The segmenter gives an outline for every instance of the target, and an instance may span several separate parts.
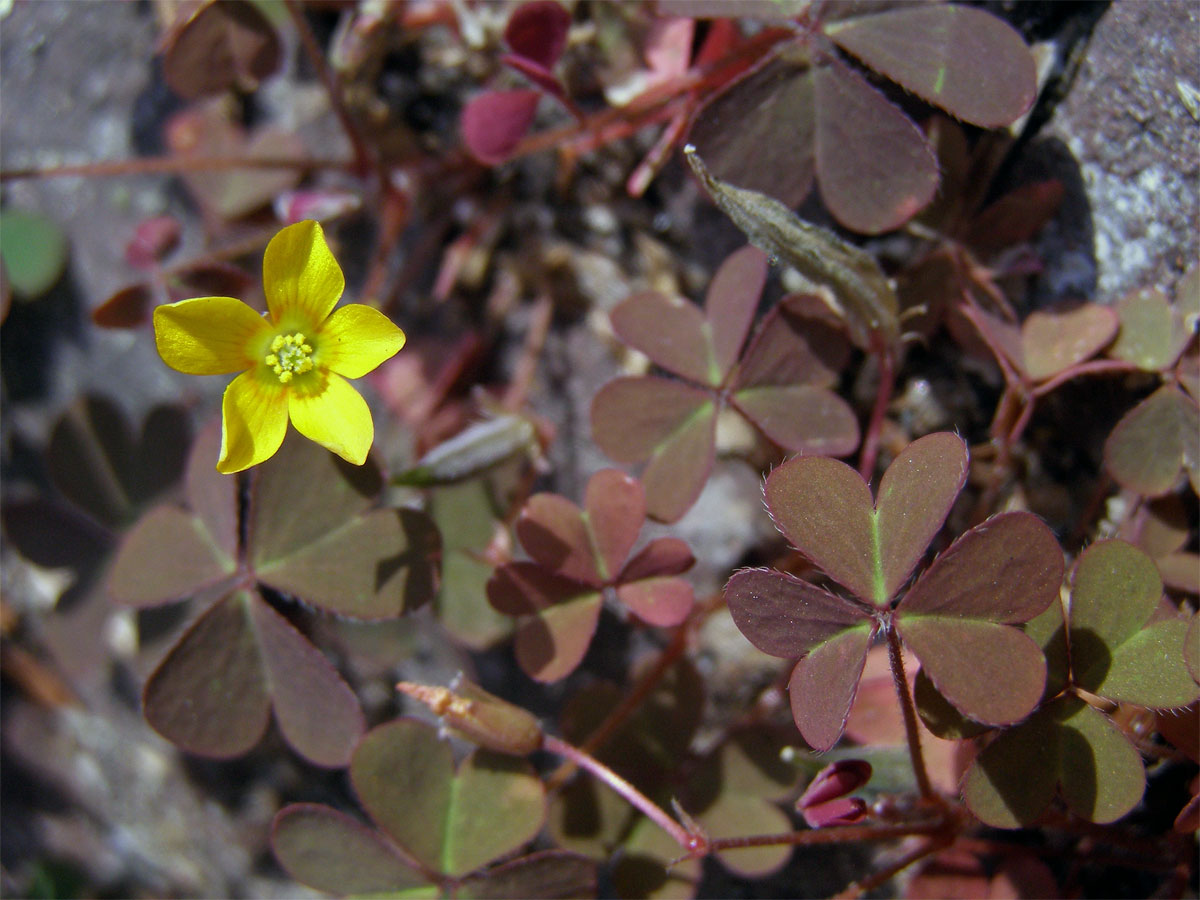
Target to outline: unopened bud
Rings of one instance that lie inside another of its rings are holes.
[[[537,720],[532,714],[489,693],[463,678],[460,673],[452,682],[450,688],[403,682],[397,683],[397,690],[424,703],[440,718],[447,729],[481,746],[500,752],[520,756],[527,755],[540,747],[543,733]]]

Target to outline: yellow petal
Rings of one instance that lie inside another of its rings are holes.
[[[364,399],[343,377],[332,373],[322,373],[321,378],[310,380],[311,390],[294,389],[289,392],[289,411],[292,422],[300,433],[357,466],[364,463],[373,441],[373,423],[370,411]]]
[[[406,339],[405,333],[380,312],[363,304],[351,304],[336,310],[320,329],[319,365],[348,378],[360,378],[394,355],[403,347]]]
[[[269,243],[264,253],[263,272],[264,290],[272,320],[275,324],[311,329],[323,322],[340,298],[345,286],[343,274],[327,245],[321,227],[317,222],[308,220],[283,228]]]
[[[247,369],[256,362],[251,355],[251,345],[255,338],[269,332],[269,325],[258,313],[241,301],[231,297],[205,297],[185,300],[155,308],[153,315],[156,345],[160,355],[168,366],[184,373],[202,375],[226,374]]]
[[[259,376],[259,371],[251,370],[235,378],[226,389],[223,400],[222,446],[217,468],[223,475],[238,472],[264,461],[272,456],[279,448],[286,433],[288,418],[288,392],[278,383],[273,384]]]

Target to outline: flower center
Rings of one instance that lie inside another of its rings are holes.
[[[300,332],[288,335],[276,335],[270,346],[271,352],[264,359],[267,366],[271,367],[282,383],[286,384],[292,380],[295,375],[305,373],[313,369],[314,365],[312,359],[313,347],[307,343],[304,335]]]

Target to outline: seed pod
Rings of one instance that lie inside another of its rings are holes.
[[[780,202],[762,193],[733,186],[714,177],[690,143],[683,149],[689,164],[717,205],[746,235],[750,243],[797,270],[807,279],[831,290],[853,341],[862,348],[873,345],[872,336],[879,336],[888,346],[897,343],[900,337],[898,300],[886,276],[873,257],[827,230],[802,219]]]

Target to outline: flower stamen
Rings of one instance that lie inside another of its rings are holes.
[[[304,334],[298,332],[294,334],[276,336],[270,346],[271,352],[263,360],[274,372],[282,383],[286,384],[292,380],[295,375],[305,373],[315,368],[312,359],[313,347],[307,343]]]

